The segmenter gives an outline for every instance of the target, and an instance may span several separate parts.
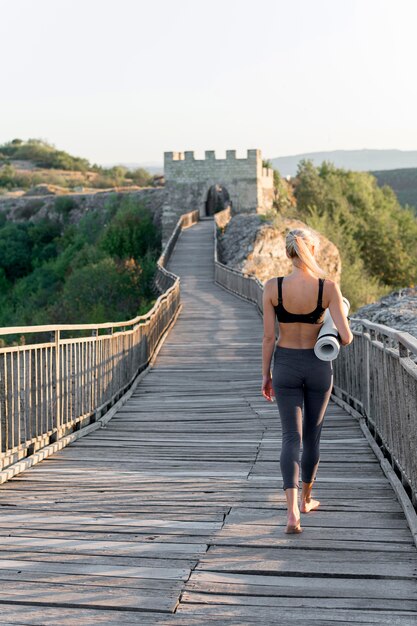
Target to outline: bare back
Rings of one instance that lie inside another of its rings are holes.
[[[314,310],[317,304],[317,295],[318,285],[317,278],[313,276],[304,274],[287,275],[282,284],[282,297],[285,308],[289,313],[305,314]],[[295,348],[313,348],[316,342],[318,334],[322,324],[313,324],[301,322],[290,322],[292,323],[279,322],[279,336],[277,345],[284,347]],[[329,282],[325,279],[323,287],[322,304],[324,308],[328,308],[329,304]],[[278,304],[278,286],[272,293],[272,303],[274,306]]]

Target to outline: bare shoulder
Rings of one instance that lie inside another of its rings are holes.
[[[276,276],[265,281],[264,286],[264,290],[270,292],[273,287],[276,283]]]
[[[278,295],[277,283],[276,276],[265,281],[263,290],[264,292],[264,297],[268,298],[272,303],[273,304],[277,301]]]
[[[326,303],[326,307],[327,306],[340,289],[337,283],[333,280],[329,278],[326,278],[324,282],[323,293],[323,298]]]
[[[337,287],[337,283],[333,280],[329,278],[326,278],[324,282],[324,289],[328,288],[326,289],[330,292],[329,293],[336,289]]]

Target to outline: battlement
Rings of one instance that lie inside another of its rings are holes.
[[[268,178],[273,177],[273,169],[269,168],[264,168],[263,166],[262,171],[262,175],[264,178]]]
[[[176,152],[164,152],[164,162],[167,163],[174,161],[191,161],[199,163],[209,161],[223,162],[228,161],[237,161],[241,163],[246,162],[254,162],[261,158],[261,150],[257,149],[247,149],[247,157],[239,158],[236,157],[236,150],[226,150],[226,159],[217,159],[215,155],[215,151],[205,151],[205,159],[196,159],[195,156],[194,151]]]

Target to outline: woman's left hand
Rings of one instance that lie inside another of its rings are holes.
[[[262,393],[263,395],[267,400],[272,402],[273,400],[274,393],[272,385],[272,379],[271,375],[267,375],[269,376],[263,376],[262,383]]]

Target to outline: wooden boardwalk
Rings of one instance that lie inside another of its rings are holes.
[[[213,284],[213,222],[207,219],[181,233],[169,268],[180,275],[183,307],[153,366],[124,406],[108,424],[0,487],[0,625],[20,624],[64,626],[137,624],[146,625],[307,625],[360,624],[415,625],[417,621],[417,553],[402,510],[356,420],[331,401],[326,414],[315,494],[322,502],[321,509],[302,516],[303,534],[285,535],[286,511],[279,466],[280,424],[276,404],[269,404],[260,394],[262,321],[253,306]]]

